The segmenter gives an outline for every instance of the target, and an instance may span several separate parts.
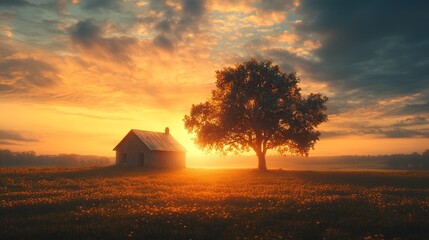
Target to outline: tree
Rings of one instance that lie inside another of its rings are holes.
[[[212,96],[206,102],[191,106],[190,115],[185,115],[184,119],[185,127],[191,133],[196,133],[195,142],[201,149],[214,150],[221,153],[234,152],[239,153],[253,149],[258,157],[258,169],[266,171],[266,163],[265,156],[268,149],[274,149],[283,155],[288,152],[295,154],[308,156],[309,151],[319,139],[320,133],[317,129],[318,125],[327,121],[326,109],[327,97],[317,94],[311,94],[306,98],[302,97],[298,85],[300,80],[296,73],[282,73],[278,66],[273,64],[271,60],[258,61],[252,57],[249,61],[238,64],[234,67],[227,67],[216,72],[216,89],[212,91]]]

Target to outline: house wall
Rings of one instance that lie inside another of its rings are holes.
[[[129,133],[121,144],[116,151],[116,162],[115,162],[117,166],[142,166],[140,160],[142,152],[144,155],[144,167],[153,168],[186,168],[186,152],[155,151],[149,150],[145,144],[133,133]],[[125,152],[127,156],[127,162],[121,162],[121,158]]]
[[[141,165],[139,161],[139,157],[141,153],[145,153],[145,159],[146,161],[146,156],[150,156],[150,151],[145,144],[143,144],[139,138],[134,134],[133,133],[129,133],[125,138],[121,145],[116,151],[116,165],[125,166],[137,166]],[[128,154],[127,155],[127,160],[125,163],[120,161],[124,153]]]
[[[157,151],[151,151],[149,156],[148,167],[157,168],[186,168],[186,157],[185,152],[177,152]]]

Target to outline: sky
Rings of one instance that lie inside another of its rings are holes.
[[[309,156],[386,154],[421,152],[429,148],[429,34],[427,30],[429,1],[334,1],[304,0],[184,0],[178,1],[156,0],[1,0],[0,5],[0,148],[24,151],[32,150],[40,154],[74,153],[114,156],[113,148],[131,128],[162,132],[168,126],[172,135],[188,150],[188,156],[210,158],[211,154],[198,149],[182,123],[184,115],[189,113],[191,105],[206,101],[215,87],[215,71],[252,58],[271,59],[284,72],[297,72],[301,79],[302,94],[319,92],[329,97],[328,110],[329,121],[319,126],[322,136]]]

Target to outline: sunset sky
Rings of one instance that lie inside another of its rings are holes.
[[[285,72],[295,71],[301,76],[303,93],[320,92],[329,97],[329,122],[321,125],[322,138],[309,156],[364,154],[382,154],[422,152],[429,147],[429,34],[427,30],[429,1],[355,1],[219,0],[146,1],[120,0],[0,0],[0,149],[33,150],[40,154],[75,153],[114,156],[113,148],[131,128],[163,132],[167,125],[172,135],[188,150],[188,156],[195,158],[207,154],[197,149],[184,127],[183,116],[189,113],[191,105],[205,101],[214,87],[215,71],[255,57],[259,59],[271,58]]]

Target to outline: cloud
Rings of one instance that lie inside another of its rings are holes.
[[[116,0],[86,0],[81,3],[83,9],[88,10],[92,10],[111,9],[116,10],[120,8],[120,1]]]
[[[13,131],[5,130],[1,130],[0,128],[0,141],[6,142],[12,141],[23,142],[33,142],[38,141],[37,139],[25,137],[21,134],[17,132]]]
[[[275,60],[275,63],[279,65],[282,71],[287,72],[294,72],[298,71],[299,68],[305,68],[307,65],[312,64],[307,60],[302,58],[291,52],[284,49],[273,48],[266,51],[266,55],[269,56]]]
[[[419,103],[405,104],[404,106],[400,106],[391,110],[386,112],[384,115],[387,116],[409,115],[418,114],[428,114],[429,112],[429,101],[427,101],[423,103]]]
[[[375,136],[381,138],[429,138],[429,129],[417,130],[406,129],[400,128],[397,128],[388,130],[375,129],[367,130],[345,131],[321,131],[321,138],[325,139],[330,138],[342,137],[353,136],[363,136],[367,135]]]
[[[57,68],[43,61],[35,59],[30,58],[18,59],[20,58],[10,59],[6,59],[0,60],[0,92],[4,93],[11,92],[26,92],[37,87],[41,88],[45,88],[50,87],[54,85],[60,81]]]
[[[153,41],[155,45],[161,48],[169,51],[173,51],[175,47],[173,41],[171,40],[163,34],[158,34]]]
[[[205,4],[206,0],[183,0],[182,11],[181,15],[182,14],[181,18],[179,22],[180,27],[185,28],[181,30],[186,30],[186,28],[192,27],[196,25],[200,21],[202,16],[204,15],[206,11]]]
[[[5,12],[1,12],[0,15],[0,19],[3,20],[7,20],[11,19],[16,16],[16,13]]]
[[[421,1],[411,4],[404,4],[398,1],[394,2],[390,1],[348,2],[307,0],[303,0],[298,12],[303,17],[302,23],[297,25],[296,29],[301,36],[317,36],[321,42],[321,47],[314,52],[320,59],[319,63],[307,66],[314,77],[329,83],[331,87],[339,91],[356,90],[365,92],[367,97],[375,99],[382,97],[413,94],[429,87],[429,56],[426,54],[429,48],[429,32],[423,30],[429,20],[429,16],[424,9],[428,9],[429,2]]]
[[[149,5],[149,11],[152,12],[153,16],[147,16],[140,20],[154,30],[156,35],[153,40],[154,44],[162,49],[172,52],[176,48],[179,43],[186,43],[185,39],[187,34],[198,34],[200,30],[200,25],[205,22],[204,18],[206,11],[206,0],[184,0],[179,3],[174,4],[168,1],[152,1]]]
[[[384,136],[387,138],[411,138],[416,137],[429,138],[429,129],[418,130],[414,130],[397,128],[398,129],[395,129],[383,132]]]
[[[0,140],[0,145],[20,145],[20,144],[8,141],[2,140]]]
[[[124,121],[134,121],[135,119],[128,117],[117,117],[113,116],[110,114],[109,116],[105,116],[97,114],[90,114],[82,112],[75,112],[67,111],[56,109],[48,109],[49,110],[59,114],[74,116],[86,117],[87,118],[102,120]]]
[[[359,122],[355,121],[343,122],[341,126],[337,126],[338,130],[326,130],[322,131],[322,138],[330,138],[350,136],[367,136],[389,138],[429,138],[429,121],[425,117],[421,116],[417,116],[399,120],[393,123],[383,123],[373,124],[369,122]]]
[[[88,19],[89,20],[80,21],[70,28],[69,32],[70,32],[72,40],[86,47],[90,47],[95,44],[97,43],[97,42],[101,37],[102,32],[100,27],[95,24],[92,20]]]
[[[10,56],[14,54],[15,52],[16,54],[16,50],[14,50],[14,48],[10,45],[5,43],[1,43],[0,41],[0,58],[2,58],[2,59]]]
[[[137,46],[137,40],[134,38],[126,36],[116,36],[106,37],[105,30],[102,26],[98,25],[91,19],[80,21],[68,29],[72,42],[80,49],[82,54],[88,54],[98,58],[106,59],[120,63],[131,63],[131,48]]]
[[[265,11],[283,11],[291,9],[295,6],[295,2],[297,1],[289,0],[261,0],[254,3],[255,8],[261,9]]]
[[[31,5],[28,1],[22,0],[3,0],[1,1],[0,2],[0,7],[1,5],[6,6],[26,6]]]
[[[184,0],[183,3],[183,14],[186,15],[192,19],[193,18],[199,17],[203,15],[205,11],[205,1],[203,0]]]
[[[425,117],[419,116],[414,116],[416,117],[407,118],[403,120],[401,120],[394,124],[393,126],[399,127],[416,126],[429,124],[429,122]]]

